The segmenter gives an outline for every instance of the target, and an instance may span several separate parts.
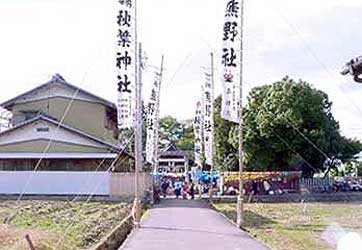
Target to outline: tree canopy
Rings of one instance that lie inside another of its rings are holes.
[[[244,164],[247,171],[281,171],[302,170],[304,176],[311,176],[317,172],[323,172],[327,175],[330,170],[335,171],[343,163],[354,161],[354,156],[362,150],[362,146],[359,141],[347,138],[340,134],[339,124],[334,118],[331,110],[332,104],[326,93],[316,89],[306,82],[301,80],[297,82],[285,76],[282,80],[269,85],[253,88],[249,94],[247,103],[243,111],[244,125]],[[222,119],[220,115],[221,107],[221,96],[215,100],[214,111],[215,139],[216,149],[216,163],[214,169],[234,171],[238,169],[238,125]],[[180,122],[169,115],[160,119],[159,146],[163,147],[174,141],[179,148],[186,150],[194,150],[194,135],[191,121]],[[124,130],[122,134],[123,142],[133,134],[133,130]],[[146,132],[143,127],[144,138]],[[131,142],[131,151],[133,146]]]
[[[177,121],[177,119],[170,116],[167,116],[160,119],[160,131],[159,129],[160,146],[163,147],[172,142],[176,143],[179,148],[185,150],[192,150],[194,147],[194,136],[193,129],[191,121],[186,121],[183,123]]]
[[[327,94],[314,88],[309,84],[303,81],[296,82],[292,79],[286,77],[280,81],[273,84],[255,88],[250,92],[247,104],[243,111],[244,125],[244,142],[245,156],[244,161],[247,170],[291,170],[302,169],[304,176],[310,176],[314,173],[335,167],[337,160],[344,162],[351,160],[362,148],[358,141],[349,139],[340,134],[338,122],[334,118],[331,111],[332,104],[329,100]],[[216,136],[221,135],[217,140],[218,162],[230,158],[235,160],[230,161],[234,166],[227,168],[238,168],[235,158],[237,154],[238,140],[238,126],[225,121],[216,129]],[[217,124],[221,118],[217,117],[219,100],[216,100],[216,114]]]

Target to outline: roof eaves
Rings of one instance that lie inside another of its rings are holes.
[[[33,122],[39,119],[40,119],[40,115],[37,116],[33,118],[20,123],[11,128],[6,130],[2,132],[0,132],[0,136],[7,133],[11,132],[19,128],[20,127],[24,126]]]
[[[40,118],[68,130],[79,134],[93,140],[106,145],[118,151],[121,149],[119,147],[113,144],[107,142],[91,135],[81,130],[77,129],[65,124],[63,124],[59,121],[55,119],[48,116],[42,115],[40,115]]]
[[[115,104],[103,98],[89,92],[66,81],[63,77],[58,74],[54,75],[51,80],[39,86],[28,91],[0,104],[0,106],[6,108],[13,105],[14,104],[16,100],[43,88],[49,85],[54,84],[61,84],[66,85],[71,88],[75,90],[83,93],[97,99],[102,103],[107,106],[112,108],[115,109],[117,108]]]
[[[59,126],[63,128],[73,132],[81,135],[99,143],[106,145],[111,148],[119,152],[121,149],[117,146],[95,137],[86,133],[85,132],[67,125],[61,123],[57,120],[51,117],[47,116],[43,114],[41,114],[37,116],[24,122],[20,123],[13,127],[7,130],[0,133],[0,136],[6,134],[15,130],[21,127],[41,119],[49,122],[57,126]],[[130,155],[127,153],[126,153],[126,154]]]

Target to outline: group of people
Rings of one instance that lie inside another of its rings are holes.
[[[164,178],[161,182],[160,186],[162,195],[165,197],[169,194],[173,192],[176,197],[177,198],[181,197],[184,199],[188,199],[189,197],[194,200],[195,190],[195,186],[193,182],[188,183],[187,181],[183,180],[180,178],[175,179],[174,182],[170,179]]]

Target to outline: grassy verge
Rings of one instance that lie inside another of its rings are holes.
[[[29,234],[34,243],[39,250],[53,250],[86,249],[94,244],[121,222],[129,213],[129,204],[125,203],[95,202],[75,202],[53,201],[22,201],[18,204],[14,201],[0,201],[0,243],[0,250],[21,249],[29,249],[24,238],[25,234]]]
[[[310,203],[302,204],[294,203],[290,204],[286,203],[280,204],[245,204],[245,223],[244,228],[254,236],[268,245],[273,249],[280,250],[287,250],[291,249],[306,250],[312,249],[317,250],[331,249],[336,239],[337,233],[342,231],[351,232],[356,232],[362,235],[362,203]],[[215,208],[219,211],[223,213],[232,220],[236,220],[236,208],[235,204],[215,204]]]

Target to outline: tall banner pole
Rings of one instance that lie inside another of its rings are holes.
[[[135,117],[135,189],[134,212],[134,228],[140,228],[141,212],[140,186],[139,179],[140,171],[142,168],[142,69],[141,65],[142,59],[142,46],[140,42],[138,45],[137,22],[137,0],[134,0],[135,15],[134,19],[135,37],[135,68],[136,84]]]
[[[202,135],[204,123],[203,125],[203,100],[202,102],[203,97],[202,97],[196,103],[196,108],[194,120],[193,124],[194,134],[194,155],[196,167],[193,168],[193,182],[195,183],[197,179],[198,181],[200,171],[202,170],[203,160],[203,137]],[[197,182],[198,186],[199,193],[200,195],[200,188],[199,181]],[[201,93],[202,95],[203,96],[203,90]]]
[[[204,134],[204,124],[205,112],[204,107],[205,103],[204,98],[204,85],[202,85],[201,88],[202,97],[201,98],[201,122],[202,126],[201,133],[201,139],[202,141],[201,146],[202,144],[201,153],[201,162],[200,173],[202,173],[204,169],[205,161],[205,153]],[[203,188],[201,184],[201,182],[199,179],[198,183],[199,197],[200,201],[202,198]]]
[[[231,122],[238,123],[239,127],[239,192],[237,200],[237,226],[241,227],[244,221],[243,212],[243,182],[242,178],[243,170],[243,116],[242,95],[243,59],[243,28],[244,0],[225,0],[226,5],[225,16],[225,20],[223,30],[223,39],[222,62],[223,69],[222,73],[223,81],[223,86],[221,114],[222,118]]]
[[[117,32],[117,43],[116,60],[118,93],[117,108],[118,124],[119,128],[134,128],[135,134],[135,197],[132,210],[132,214],[135,227],[139,227],[141,212],[140,192],[139,181],[139,173],[142,168],[142,115],[141,92],[141,45],[138,52],[137,35],[137,0],[118,0],[119,8],[117,18],[118,29]]]
[[[243,19],[244,9],[244,0],[241,0],[240,13],[241,22],[240,31],[240,36],[241,40],[240,41],[241,45],[240,54],[240,80],[239,103],[239,113],[240,111],[239,118],[239,193],[237,201],[237,226],[240,227],[244,224],[243,200],[243,181],[242,177],[243,175],[243,116],[242,93],[242,87],[243,81],[242,83],[243,75],[243,27],[244,23]]]
[[[159,77],[159,87],[158,91],[157,108],[156,123],[155,138],[155,163],[156,171],[158,171],[159,163],[159,150],[158,146],[159,140],[159,131],[160,123],[159,125],[160,115],[160,101],[161,87],[163,75],[164,67],[164,55],[162,55],[161,61],[161,65]]]
[[[155,184],[155,179],[153,179],[157,176],[159,164],[159,147],[158,149],[159,141],[159,132],[160,104],[160,97],[162,80],[164,67],[164,54],[163,56],[162,54],[160,71],[161,72],[157,73],[158,89],[157,94],[158,92],[156,103],[155,127],[154,132],[154,141],[153,150],[154,148],[153,157],[153,169],[152,190],[152,203],[154,203],[155,199],[154,194],[155,196],[155,190],[154,192]]]
[[[141,211],[140,187],[139,175],[142,168],[142,90],[142,68],[141,64],[142,56],[142,45],[143,44],[139,43],[138,52],[138,63],[135,68],[138,68],[138,80],[136,86],[136,105],[135,140],[135,189],[134,212],[134,225],[137,229],[140,227]]]
[[[214,136],[215,134],[213,117],[213,113],[214,91],[214,58],[213,53],[210,54],[211,64],[211,80],[210,78],[211,88],[210,92],[211,96],[211,109],[212,129],[212,134],[211,153],[211,161],[212,163],[210,169],[210,176],[212,176],[214,168],[215,160],[215,140]],[[211,180],[211,185],[209,191],[209,203],[212,204],[213,200],[213,180]]]

